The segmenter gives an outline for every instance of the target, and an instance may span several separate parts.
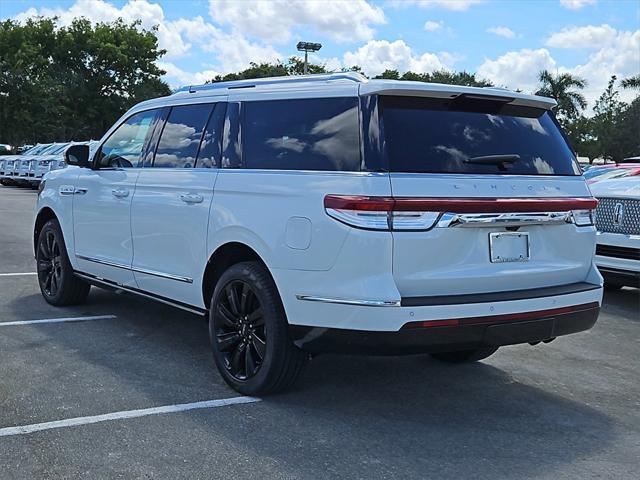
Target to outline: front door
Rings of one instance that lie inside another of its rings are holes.
[[[81,169],[75,190],[73,205],[75,252],[78,270],[124,286],[136,286],[131,267],[133,256],[133,248],[131,234],[131,205],[137,179],[141,169],[143,153],[158,116],[158,109],[134,114],[119,126],[100,147],[94,160],[94,169]]]

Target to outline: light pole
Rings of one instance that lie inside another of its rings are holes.
[[[304,68],[303,73],[306,74],[308,73],[308,52],[314,52],[319,51],[322,47],[321,43],[303,42],[302,41],[297,43],[297,51],[305,51],[304,64]]]

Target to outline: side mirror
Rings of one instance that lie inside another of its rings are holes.
[[[78,145],[73,145],[68,148],[67,149],[64,154],[64,159],[68,165],[77,166],[85,168],[90,168],[89,156],[90,150],[89,145],[76,144]]]

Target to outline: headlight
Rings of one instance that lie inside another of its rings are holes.
[[[594,225],[595,214],[595,210],[573,210],[572,213],[573,219],[576,226],[589,226]]]

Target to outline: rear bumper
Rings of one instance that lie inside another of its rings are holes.
[[[300,348],[311,353],[354,353],[387,355],[410,354],[471,349],[487,346],[496,346],[545,341],[556,337],[590,329],[596,322],[600,308],[598,301],[574,306],[527,313],[458,319],[458,325],[447,325],[453,320],[433,321],[431,327],[403,328],[396,332],[365,331],[328,328],[308,327],[292,325],[290,330],[294,343]]]

